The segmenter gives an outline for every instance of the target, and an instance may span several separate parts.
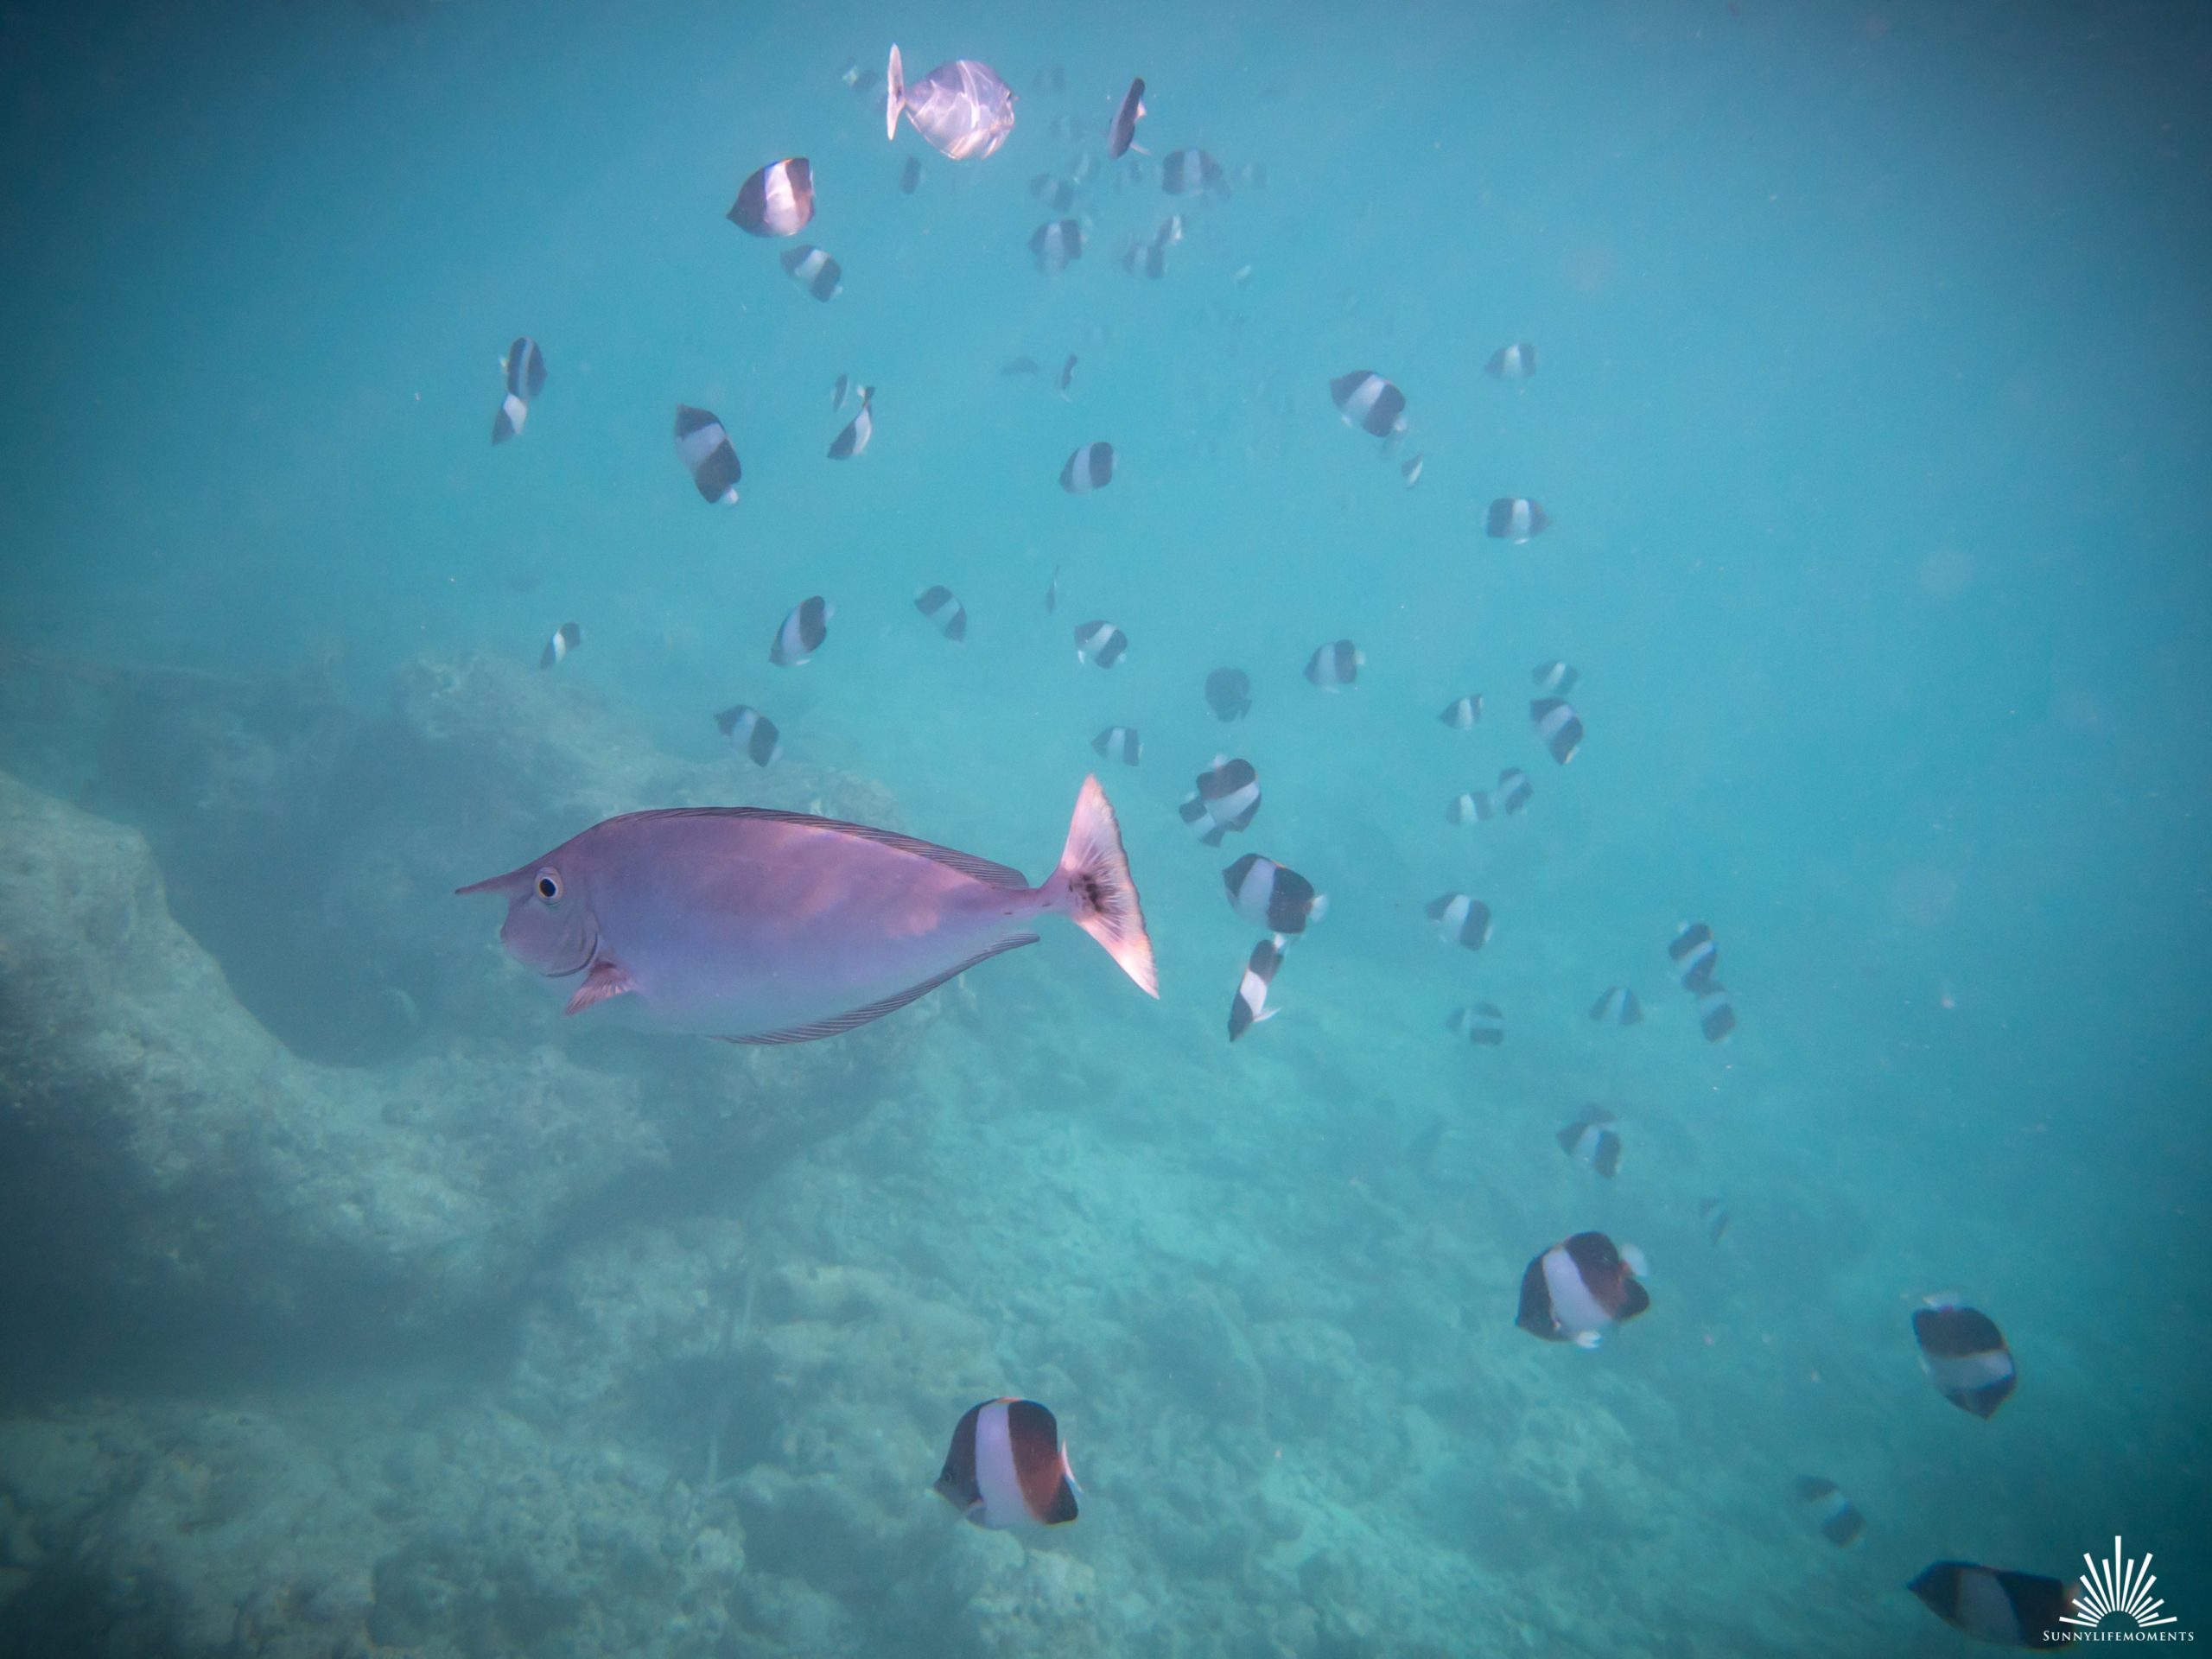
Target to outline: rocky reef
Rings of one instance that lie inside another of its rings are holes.
[[[927,1005],[843,1042],[779,1052],[651,1041],[568,1021],[497,949],[494,906],[451,896],[457,883],[512,864],[603,816],[640,804],[759,799],[884,821],[892,804],[865,781],[791,767],[759,781],[727,765],[675,760],[588,695],[501,662],[416,663],[398,674],[386,712],[359,716],[315,688],[127,675],[16,660],[3,665],[10,744],[52,783],[67,753],[99,757],[73,790],[92,811],[0,772],[0,1244],[10,1262],[0,1308],[41,1330],[85,1325],[252,1335],[376,1325],[404,1335],[499,1306],[563,1240],[652,1192],[677,1210],[753,1181],[784,1152],[863,1112],[938,1009]]]
[[[1777,1571],[1772,1466],[1647,1385],[1660,1318],[1600,1358],[1533,1344],[1510,1326],[1521,1261],[1577,1188],[1545,1196],[1415,1134],[1431,1108],[1287,1109],[1317,1060],[1291,1039],[1224,1058],[1216,1014],[1098,1001],[1067,976],[986,976],[837,1041],[772,1051],[641,1038],[566,1020],[496,947],[492,915],[450,891],[634,805],[752,800],[893,823],[880,789],[834,773],[670,756],[586,690],[490,659],[410,664],[378,710],[353,709],[320,677],[248,684],[0,660],[0,1659],[310,1659],[1028,1654],[1299,1656],[1902,1650],[1896,1608],[1791,1621],[1831,1567],[1816,1541]],[[1008,1390],[1053,1404],[1084,1487],[1083,1520],[1036,1538],[969,1529],[928,1490],[959,1412]],[[1787,1360],[1752,1344],[1711,1353],[1675,1336],[1681,1400],[1790,1397]],[[1444,1098],[1459,1053],[1434,1049],[1392,1067],[1412,1099]],[[1754,1560],[1699,1585],[1634,1563]],[[1135,1020],[1187,1020],[1189,1042]]]

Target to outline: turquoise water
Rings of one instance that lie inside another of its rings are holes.
[[[2207,488],[2209,29],[2193,8],[1662,6],[1128,10],[448,4],[3,12],[0,701],[17,861],[6,929],[0,1653],[1903,1653],[1964,1649],[1902,1586],[1942,1557],[2069,1579],[2123,1533],[2188,1630],[2212,1627],[2206,1434]],[[1116,804],[1161,969],[1155,1004],[1069,928],[836,1045],[755,1053],[568,1022],[495,948],[496,909],[448,895],[620,810],[715,801],[864,816],[1044,877],[1087,770]],[[1000,1536],[968,1529],[927,1491],[961,1411],[1003,1393],[1053,1407],[1085,1496],[1074,1527]],[[1586,1354],[1513,1328],[1529,1258],[1586,1228],[1643,1246],[1653,1308]],[[1021,96],[1006,147],[956,164],[839,79],[897,40],[913,78],[956,54],[989,61]],[[1254,933],[1221,901],[1220,868],[1249,850],[1305,873],[1332,902],[1274,983],[1280,1015],[1230,1047],[1224,1020]],[[804,154],[845,291],[817,305],[721,216],[753,168]],[[2022,1381],[1987,1423],[1946,1406],[1919,1374],[1909,1313],[1953,1289],[2000,1322]],[[1217,752],[1255,763],[1266,802],[1217,855],[1192,844],[1174,806]],[[706,506],[671,453],[676,403],[716,410],[744,461],[740,505]],[[1741,1027],[1708,1046],[1664,953],[1687,919],[1712,925]],[[1030,180],[1090,154],[1085,257],[1040,275]],[[1404,389],[1411,430],[1389,454],[1337,419],[1328,383],[1358,367]],[[1529,732],[1531,667],[1571,661],[1585,745],[1562,770]],[[485,442],[515,334],[542,345],[549,384],[513,443]],[[1552,1135],[1590,1102],[1616,1112],[1628,1153],[1611,1183],[1562,1158]],[[1148,81],[1144,183],[1105,163],[1098,135],[1132,73]],[[1790,1495],[1803,1473],[1836,1479],[1869,1517],[1848,1551],[1825,1543]],[[729,754],[709,717],[742,701],[778,721],[784,758],[760,772]],[[1535,785],[1525,814],[1456,829],[1444,804],[1516,765]],[[1497,914],[1479,955],[1437,943],[1421,906],[1459,888]],[[769,666],[777,624],[810,594],[837,607],[813,663]],[[1221,200],[1162,196],[1156,157],[1191,144],[1230,169]],[[877,388],[870,448],[831,464],[838,374]],[[1493,496],[1534,496],[1556,522],[1524,547],[1482,535]],[[1118,269],[1118,244],[1186,215],[1160,281]],[[1300,670],[1340,636],[1366,653],[1357,687],[1324,694]],[[1253,677],[1250,720],[1217,723],[1200,689],[1225,664]],[[1061,463],[1097,438],[1117,450],[1111,486],[1071,498]],[[1071,631],[1102,617],[1132,641],[1110,672],[1077,664]],[[1503,1045],[1471,1051],[1443,1021],[1478,998],[1504,1010]],[[912,608],[938,582],[970,613],[956,648]],[[1586,1018],[1614,982],[1647,1006],[1630,1031]],[[1112,723],[1143,733],[1133,771],[1088,747]],[[1539,348],[1526,383],[1482,372],[1510,340]],[[541,675],[544,637],[573,620],[586,643]],[[1488,702],[1468,733],[1434,719],[1463,692]]]

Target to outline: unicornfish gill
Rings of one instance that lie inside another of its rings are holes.
[[[748,807],[646,810],[607,819],[518,868],[457,890],[498,894],[508,902],[500,937],[509,954],[569,993],[566,1012],[575,1015],[605,1001],[649,1027],[752,1044],[799,1043],[839,1034],[897,1010],[984,960],[1039,941],[1033,925],[1047,913],[1064,917],[1093,937],[1146,994],[1158,995],[1154,956],[1113,811],[1096,778],[1085,778],[1057,868],[1035,888],[1014,868],[887,830],[800,814]]]

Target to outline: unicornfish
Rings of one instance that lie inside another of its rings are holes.
[[[893,831],[806,815],[752,807],[643,810],[605,820],[520,868],[457,890],[498,894],[509,906],[499,934],[508,953],[568,993],[566,1012],[573,1016],[606,1002],[647,1027],[753,1044],[796,1043],[834,1036],[893,1013],[986,959],[1039,941],[1033,925],[1046,914],[1061,915],[1090,934],[1147,995],[1158,995],[1154,955],[1112,809],[1096,778],[1084,779],[1057,868],[1038,887],[1012,868]]]

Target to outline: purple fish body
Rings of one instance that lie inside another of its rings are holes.
[[[1158,995],[1150,946],[1110,807],[1095,779],[1086,779],[1059,868],[1037,888],[1014,869],[884,830],[761,808],[682,809],[637,812],[601,822],[529,865],[459,891],[499,893],[510,905],[500,936],[510,954],[569,993],[568,1013],[617,1001],[631,1023],[751,1043],[791,1043],[832,1036],[892,1013],[984,959],[1038,941],[1033,925],[1046,912],[1062,914],[1092,934],[1143,989]]]
[[[924,79],[910,86],[905,81],[899,51],[893,46],[887,76],[887,137],[895,137],[898,118],[904,114],[929,143],[953,161],[985,157],[995,152],[1014,129],[1015,94],[989,66],[973,60],[955,60],[938,66]]]

